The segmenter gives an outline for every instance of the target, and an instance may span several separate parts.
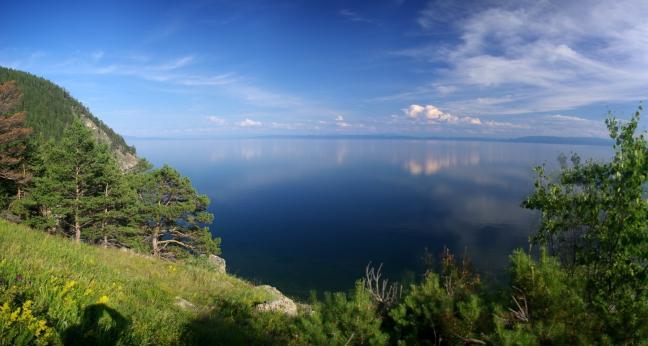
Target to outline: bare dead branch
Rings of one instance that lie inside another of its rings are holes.
[[[526,296],[520,291],[519,300],[513,294],[512,296],[513,300],[516,305],[516,309],[509,308],[509,312],[510,311],[513,318],[519,322],[528,323],[530,320],[527,301]],[[514,288],[519,291],[520,289]],[[520,301],[523,303],[521,305]]]
[[[394,305],[395,305],[402,295],[402,286],[397,283],[389,283],[389,280],[385,279],[381,279],[382,273],[381,274],[382,262],[377,269],[371,265],[370,261],[365,269],[365,277],[362,281],[364,286],[371,295],[375,303],[382,309],[387,310]]]
[[[345,343],[344,346],[350,345],[352,340],[355,335],[355,333],[352,333]]]

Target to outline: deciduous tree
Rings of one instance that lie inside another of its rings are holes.
[[[646,187],[648,180],[648,144],[643,133],[636,134],[640,116],[641,107],[629,122],[622,124],[612,117],[606,121],[611,137],[615,142],[613,159],[606,163],[591,161],[582,164],[577,156],[572,157],[572,165],[564,165],[558,176],[547,175],[541,167],[537,168],[538,176],[534,192],[523,205],[529,208],[539,210],[542,214],[542,224],[534,241],[549,246],[562,257],[564,262],[576,270],[585,270],[588,283],[588,298],[606,319],[606,332],[617,340],[625,340],[630,343],[648,338],[648,282],[648,201],[646,197]]]

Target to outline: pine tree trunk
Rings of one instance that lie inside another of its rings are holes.
[[[104,206],[104,216],[101,222],[101,235],[102,233],[104,239],[103,242],[103,247],[107,247],[108,242],[106,232],[106,225],[108,217],[107,218],[108,212],[108,208]],[[105,195],[106,199],[103,203],[107,203],[109,192],[109,186],[107,183],[105,187],[105,192],[104,197]]]
[[[80,243],[81,235],[81,229],[80,224],[78,218],[78,210],[75,214],[75,222],[74,226],[75,232],[75,241],[76,243]]]
[[[156,257],[160,256],[159,255],[158,239],[159,235],[159,227],[156,227],[154,234],[152,236],[152,241],[153,255]]]
[[[75,206],[74,217],[75,239],[76,243],[80,243],[81,233],[81,229],[79,219],[79,208],[80,196],[79,177],[80,173],[77,165],[75,173]]]
[[[22,199],[23,194],[22,190],[21,185],[25,183],[27,174],[25,165],[23,162],[22,167],[22,178],[20,181],[19,185],[17,189],[17,199],[20,200]]]

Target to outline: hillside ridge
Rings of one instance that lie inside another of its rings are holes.
[[[134,147],[128,145],[122,136],[118,134],[102,121],[91,113],[88,108],[69,94],[65,89],[46,79],[26,72],[0,66],[0,83],[13,80],[23,94],[21,101],[16,108],[16,111],[27,111],[26,125],[32,128],[36,137],[40,140],[56,140],[60,139],[65,128],[76,118],[81,119],[86,126],[91,129],[98,141],[108,145],[122,170],[128,170],[134,167],[139,161]]]

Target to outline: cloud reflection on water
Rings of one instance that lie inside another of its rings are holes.
[[[283,139],[250,139],[135,142],[138,152],[156,164],[169,163],[191,178],[198,190],[209,195],[213,202],[210,210],[215,214],[214,233],[223,238],[223,251],[233,271],[241,276],[272,284],[292,294],[307,294],[309,289],[328,290],[343,290],[353,283],[369,260],[384,262],[386,274],[397,280],[404,271],[417,268],[424,246],[436,251],[445,244],[460,252],[466,246],[477,263],[484,267],[505,265],[507,253],[514,247],[525,246],[528,234],[534,228],[529,211],[520,208],[520,202],[532,187],[532,166],[545,162],[552,163],[561,151],[577,150],[586,156],[605,157],[606,148],[504,143],[404,140]]]

